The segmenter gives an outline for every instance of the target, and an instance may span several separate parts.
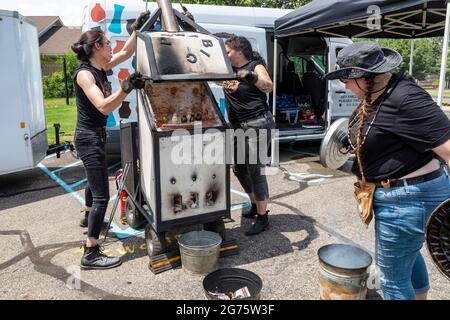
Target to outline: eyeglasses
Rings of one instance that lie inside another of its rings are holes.
[[[345,84],[350,80],[348,79],[340,79],[338,80],[344,84]]]

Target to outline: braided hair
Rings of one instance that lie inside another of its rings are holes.
[[[372,103],[372,93],[374,85],[374,76],[364,78],[366,84],[366,88],[365,97],[354,111],[351,117],[353,120],[356,115],[358,122],[357,120],[356,136],[356,140],[355,153],[357,160],[358,165],[361,175],[362,181],[365,181],[363,166],[361,155],[362,147],[364,141],[363,128],[364,130],[366,120],[375,109]]]

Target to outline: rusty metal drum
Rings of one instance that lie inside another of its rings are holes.
[[[369,276],[368,269],[372,262],[372,258],[369,253],[355,246],[343,244],[331,244],[321,247],[318,252],[320,269],[319,275],[320,289],[320,298],[323,300],[365,300],[367,295],[367,280]]]

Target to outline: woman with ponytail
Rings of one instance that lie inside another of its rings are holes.
[[[115,92],[111,93],[111,87],[106,76],[107,71],[130,58],[134,52],[136,43],[136,32],[134,31],[122,49],[113,56],[110,42],[101,30],[90,30],[83,33],[78,42],[71,46],[81,63],[76,70],[73,77],[77,109],[77,122],[74,139],[75,148],[84,165],[87,179],[87,185],[85,191],[85,200],[86,206],[84,219],[80,222],[80,226],[88,227],[88,234],[80,266],[85,269],[106,269],[115,267],[121,264],[121,259],[117,257],[109,257],[104,254],[97,243],[102,226],[109,199],[109,187],[105,148],[106,136],[105,126],[108,114],[116,109],[133,89],[143,88],[144,82],[139,74],[133,73],[121,83],[121,88]],[[133,30],[138,30],[149,16],[150,12],[143,12],[133,24]]]
[[[337,58],[337,70],[326,74],[326,80],[338,79],[362,101],[349,120],[349,145],[355,154],[356,158],[353,171],[359,179],[355,186],[355,195],[362,191],[373,195],[373,206],[363,220],[368,226],[373,214],[375,221],[375,260],[383,294],[385,300],[416,299],[426,299],[429,288],[428,274],[424,259],[420,252],[424,241],[425,225],[433,210],[442,202],[450,197],[450,181],[448,173],[448,163],[450,159],[450,121],[428,93],[417,85],[412,77],[390,72],[401,64],[403,58],[396,52],[386,48],[381,48],[374,42],[357,42],[341,50]],[[368,203],[372,204],[372,198]]]

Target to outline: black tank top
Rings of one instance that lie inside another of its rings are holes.
[[[237,91],[233,93],[224,90],[225,99],[228,116],[230,122],[240,122],[256,118],[269,110],[266,93],[263,92],[254,85],[244,82],[240,82]],[[239,68],[233,68],[234,72],[238,72],[239,70],[246,69],[250,71],[254,71],[257,65],[262,63],[258,60],[254,60]]]
[[[87,70],[91,72],[94,77],[96,84],[100,89],[105,97],[111,96],[111,86],[107,79],[106,73],[103,69],[99,70],[88,63],[81,63],[75,71],[73,81],[76,100],[77,112],[77,129],[92,129],[104,127],[106,126],[107,117],[98,110],[89,100],[82,89],[77,83],[76,79],[78,74],[82,70]]]

